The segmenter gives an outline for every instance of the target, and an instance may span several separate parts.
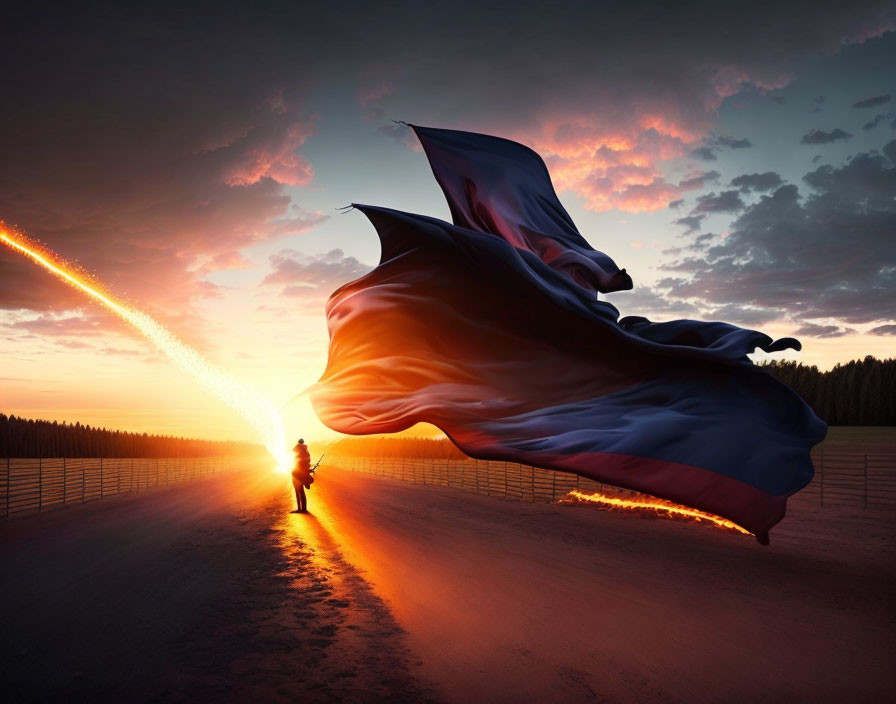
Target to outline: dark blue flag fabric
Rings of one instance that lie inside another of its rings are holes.
[[[502,237],[515,247],[535,253],[550,266],[580,286],[605,293],[633,288],[631,278],[606,255],[593,249],[582,236],[555,194],[546,166],[537,153],[518,143],[497,137],[467,132],[412,126],[428,157],[436,179],[446,196],[454,224],[469,229]]]
[[[465,454],[482,459],[506,460],[573,472],[596,480],[658,496],[728,518],[768,543],[768,531],[784,516],[786,499],[809,482],[813,472],[808,450],[825,436],[826,426],[794,392],[754,365],[745,355],[757,349],[771,351],[800,345],[721,322],[673,321],[658,324],[639,317],[619,318],[617,309],[594,294],[631,286],[627,276],[605,255],[591,249],[556,198],[546,168],[536,153],[512,142],[472,133],[416,128],[450,204],[455,224],[380,207],[356,205],[373,223],[382,243],[381,261],[373,271],[333,292],[327,307],[330,342],[328,365],[311,396],[317,414],[331,429],[350,434],[391,433],[424,421],[440,427]]]

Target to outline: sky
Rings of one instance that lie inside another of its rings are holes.
[[[139,8],[6,8],[1,13],[0,217],[104,281],[112,292],[162,321],[216,365],[283,406],[290,433],[326,436],[302,392],[322,374],[328,353],[324,305],[331,290],[376,266],[378,238],[362,214],[337,209],[355,201],[448,218],[447,207],[410,129],[393,121],[491,133],[524,142],[544,156],[561,199],[586,239],[633,275],[635,289],[606,296],[624,315],[721,320],[802,341],[802,351],[774,355],[826,368],[858,357],[896,355],[896,62],[896,3],[857,2],[681,2],[353,3],[149,4]],[[253,439],[241,418],[206,394],[122,322],[4,247],[0,262],[0,412],[139,431],[223,439]]]

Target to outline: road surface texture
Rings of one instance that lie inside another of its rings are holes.
[[[3,698],[14,701],[591,702],[686,701],[690,702],[889,701],[896,691],[896,518],[885,512],[819,508],[797,498],[766,549],[745,536],[709,526],[577,506],[520,503],[441,487],[416,485],[324,467],[309,496],[310,515],[289,514],[292,497],[282,475],[236,473],[6,523],[0,527]]]

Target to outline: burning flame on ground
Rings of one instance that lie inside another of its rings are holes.
[[[150,316],[119,301],[74,266],[23,235],[0,226],[0,241],[44,268],[60,279],[101,304],[137,329],[177,366],[194,377],[203,389],[215,396],[236,411],[248,422],[276,462],[278,471],[287,472],[292,461],[287,447],[282,416],[275,405],[250,386],[238,382],[212,366],[194,349],[179,339],[170,331]]]
[[[574,489],[568,496],[579,501],[598,503],[613,508],[641,511],[651,511],[667,517],[683,517],[693,519],[699,522],[707,521],[722,528],[736,531],[748,535],[753,534],[735,523],[727,519],[695,509],[680,505],[661,499],[644,495],[640,495],[632,499],[609,495],[598,492],[587,494]]]

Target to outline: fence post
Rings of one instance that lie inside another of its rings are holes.
[[[822,449],[820,452],[820,501],[822,508],[824,505],[824,453]]]
[[[100,479],[101,499],[103,498],[104,492],[104,483],[103,462],[103,458],[101,457],[99,458],[100,466]]]
[[[67,502],[67,480],[66,461],[64,457],[62,458],[63,468],[63,506],[65,506]]]
[[[11,469],[10,458],[6,458],[6,463],[6,510],[5,514],[8,518],[10,507],[11,481]]]
[[[864,456],[864,508],[867,509],[868,505],[868,456],[866,453]]]
[[[530,465],[530,471],[531,493],[531,498],[532,496],[531,502],[535,503],[535,490],[534,471],[535,467]]]
[[[556,471],[552,471],[552,502],[556,500]]]
[[[38,502],[39,508],[39,512],[43,511],[42,510],[43,489],[42,482],[42,458],[39,457],[39,497]]]

